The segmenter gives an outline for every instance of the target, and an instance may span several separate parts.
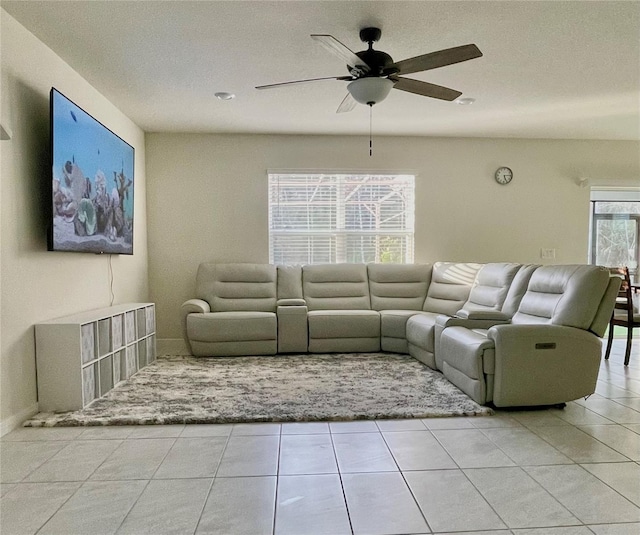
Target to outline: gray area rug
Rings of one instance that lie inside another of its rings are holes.
[[[81,411],[62,413],[40,413],[26,422],[25,426],[63,426],[262,422],[413,418],[483,415],[492,414],[491,408],[480,406],[444,378],[441,373],[432,370],[410,356],[384,353],[355,354],[289,355],[285,356],[204,358],[177,356],[161,357]]]

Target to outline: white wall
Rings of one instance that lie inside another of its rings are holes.
[[[115,303],[148,300],[147,244],[144,133],[66,63],[4,11],[0,10],[1,38],[1,124],[11,132],[11,141],[0,141],[1,174],[1,268],[0,432],[5,432],[36,409],[36,380],[33,324],[67,314],[108,306],[110,302],[108,257],[89,254],[47,252],[46,232],[48,206],[47,189],[51,176],[49,149],[49,91],[53,85],[135,147],[135,214],[134,256],[112,256]]]
[[[167,134],[147,134],[148,209],[151,299],[157,303],[159,339],[180,339],[179,307],[184,300],[194,296],[196,268],[200,262],[268,262],[267,169],[313,169],[414,171],[417,175],[416,206],[415,261],[510,261],[528,263],[546,263],[540,257],[540,248],[556,248],[556,263],[587,262],[589,209],[589,189],[576,186],[577,177],[590,177],[592,185],[638,185],[640,177],[639,142],[374,137],[374,156],[368,156],[368,139],[360,137]],[[496,168],[506,165],[514,171],[514,179],[509,186],[499,186],[493,178]]]

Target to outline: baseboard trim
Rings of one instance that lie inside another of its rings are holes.
[[[4,436],[15,429],[21,426],[23,422],[38,413],[38,403],[36,403],[14,415],[11,416],[0,422],[0,436]]]
[[[191,355],[187,347],[186,342],[182,339],[158,339],[156,345],[157,355]]]

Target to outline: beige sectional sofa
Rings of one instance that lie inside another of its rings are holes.
[[[601,352],[601,339],[610,317],[619,284],[605,268],[583,265],[539,266],[510,263],[489,263],[485,264],[440,262],[432,264],[337,264],[293,266],[277,266],[266,264],[200,264],[196,279],[196,296],[182,305],[182,323],[186,343],[194,356],[275,355],[279,353],[390,352],[409,354],[439,372],[479,403],[500,406],[526,406],[561,403],[591,394],[595,388]]]

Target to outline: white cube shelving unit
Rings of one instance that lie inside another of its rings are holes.
[[[153,303],[130,303],[99,309],[64,317],[41,323],[35,325],[38,396],[39,409],[46,412],[79,410],[105,394],[121,381],[127,379],[143,367],[155,360],[155,307]]]

